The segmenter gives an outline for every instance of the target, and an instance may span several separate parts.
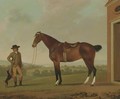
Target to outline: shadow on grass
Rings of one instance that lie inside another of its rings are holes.
[[[41,83],[32,83],[30,84],[29,82],[28,84],[24,84],[21,86],[17,85],[16,87],[12,86],[12,85],[5,88],[13,88],[20,87],[24,87],[27,86],[25,87],[30,86],[38,86],[43,84]]]
[[[62,86],[74,86],[83,85],[83,83],[66,83],[64,84],[60,85]]]
[[[43,84],[41,83],[32,83],[30,84],[29,82],[28,84],[24,84],[21,86],[38,86]]]
[[[116,86],[120,84],[115,84],[104,82],[98,82],[100,83],[96,83],[95,86]]]

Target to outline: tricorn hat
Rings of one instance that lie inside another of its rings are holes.
[[[13,45],[11,49],[18,48],[21,46],[15,45]]]

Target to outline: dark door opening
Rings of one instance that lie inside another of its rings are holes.
[[[114,42],[113,40],[114,44],[113,42],[114,46],[113,45],[114,49],[113,47],[114,50],[114,55],[113,53],[114,57],[113,56],[114,60],[114,68],[113,66],[114,70],[114,81],[120,82],[120,22],[116,23],[115,22],[113,29],[114,27],[114,33],[113,31],[114,38]]]

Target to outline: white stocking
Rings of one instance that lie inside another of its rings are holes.
[[[59,80],[57,80],[55,84],[56,86],[59,85]]]
[[[96,80],[96,78],[95,75],[91,84],[91,85],[95,85],[94,84]]]
[[[84,84],[86,84],[89,80],[90,77],[88,76],[85,81]]]

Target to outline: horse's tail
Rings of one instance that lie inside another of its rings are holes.
[[[102,46],[100,45],[96,45],[92,47],[96,48],[95,49],[97,53],[99,51],[102,49]]]

